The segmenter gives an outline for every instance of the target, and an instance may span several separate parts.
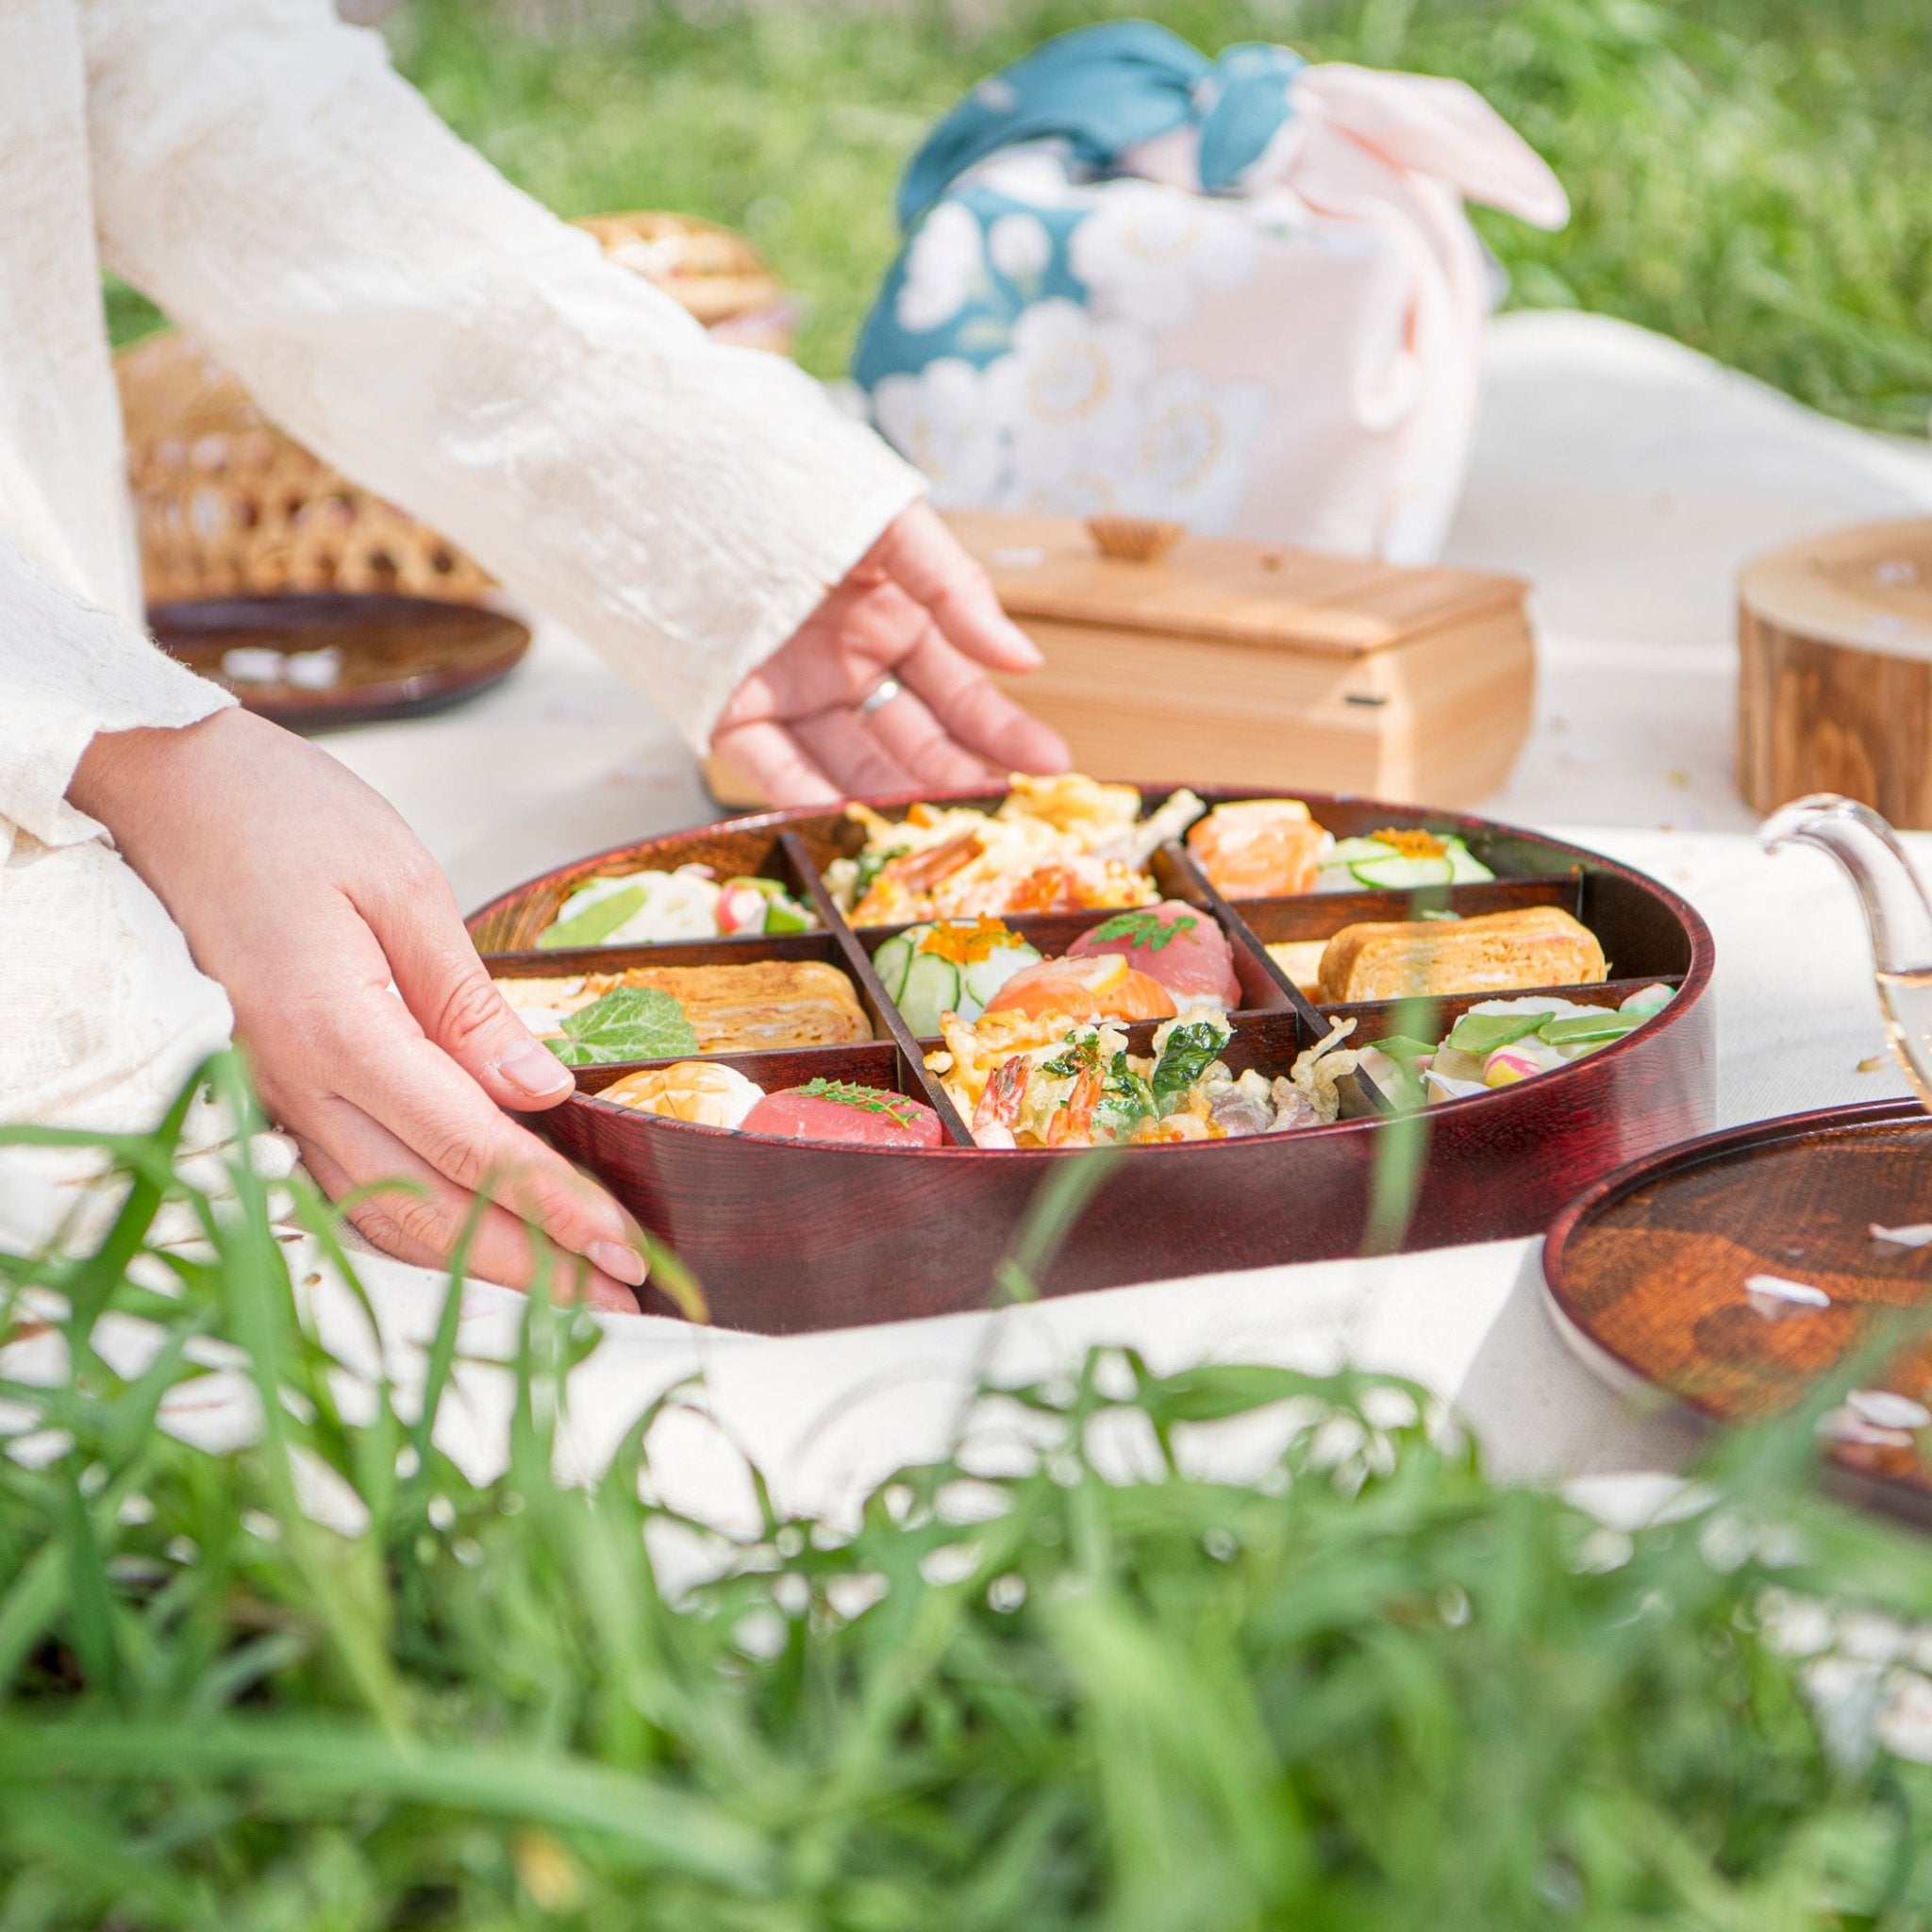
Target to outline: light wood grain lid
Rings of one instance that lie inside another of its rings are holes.
[[[1779,630],[1885,657],[1932,658],[1932,517],[1869,524],[1810,539],[1754,559],[1740,574],[1740,604],[1756,617]]]
[[[1080,521],[977,510],[948,512],[950,525],[989,571],[1005,609],[1017,617],[1168,633],[1352,657],[1373,652],[1469,618],[1519,606],[1528,587],[1517,577],[1446,567],[1413,568],[1240,540],[1189,536],[1158,561],[1138,562],[1103,558]]]

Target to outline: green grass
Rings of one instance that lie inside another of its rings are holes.
[[[1924,78],[1932,69],[1932,11],[1914,0],[1170,0],[1119,10],[1155,16],[1210,49],[1243,37],[1286,41],[1311,55],[1457,75],[1481,88],[1557,168],[1576,206],[1572,228],[1553,239],[1484,215],[1483,231],[1512,272],[1518,304],[1597,308],[1668,332],[1843,417],[1923,436],[1932,397],[1932,128],[1924,110]],[[1006,8],[900,6],[605,7],[600,25],[541,37],[479,0],[409,0],[390,27],[402,65],[454,125],[527,189],[567,214],[639,205],[679,208],[744,226],[809,305],[801,358],[821,375],[841,372],[859,320],[896,244],[889,208],[897,173],[925,126],[976,78],[1054,32],[1115,12],[1086,0],[1018,0]]]
[[[1809,1429],[1798,1423],[1732,1448],[1690,1516],[1624,1538],[1549,1493],[1500,1487],[1419,1424],[1419,1391],[1389,1382],[1223,1364],[1162,1376],[1127,1353],[1102,1351],[1063,1380],[983,1394],[969,1431],[1034,1444],[997,1462],[965,1448],[883,1483],[851,1524],[764,1516],[742,1539],[705,1538],[709,1580],[669,1589],[651,1551],[698,1532],[640,1496],[655,1415],[591,1489],[552,1478],[557,1376],[591,1343],[574,1318],[534,1300],[517,1362],[508,1468],[475,1486],[437,1451],[431,1426],[458,1335],[454,1294],[427,1359],[425,1412],[379,1385],[352,1405],[303,1326],[257,1180],[238,1172],[239,1207],[221,1211],[171,1175],[175,1112],[158,1133],[110,1143],[136,1183],[117,1225],[92,1254],[0,1259],[0,1336],[34,1290],[71,1365],[50,1389],[0,1380],[57,1453],[0,1460],[0,1932],[679,1927],[679,1932],[1438,1932],[1460,1927],[1904,1932],[1932,1924],[1932,1771],[1848,1741],[1827,1752],[1798,1660],[1768,1635],[1781,1601],[1825,1595],[1932,1613],[1932,1549],[1806,1496]],[[157,1429],[157,1406],[215,1342],[230,1343],[268,1422],[257,1447],[208,1457]],[[1199,1445],[1244,1418],[1286,1444],[1251,1483],[1200,1474]],[[97,1348],[106,1314],[144,1316],[166,1339],[155,1366],[129,1380]],[[200,1215],[205,1249],[161,1261],[143,1252],[157,1206],[173,1195]],[[325,1470],[360,1526],[325,1529],[297,1507]],[[213,1072],[233,1105],[247,1105],[232,1056]]]

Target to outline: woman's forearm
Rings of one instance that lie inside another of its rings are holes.
[[[743,677],[789,638],[922,485],[915,472],[832,408],[812,382],[777,358],[715,346],[678,307],[504,181],[391,73],[376,37],[339,24],[325,0],[85,0],[93,175],[107,258],[218,352],[280,422],[348,473],[445,530],[529,601],[587,637],[700,744]]]

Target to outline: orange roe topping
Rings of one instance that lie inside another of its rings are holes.
[[[1369,835],[1373,840],[1391,846],[1405,858],[1439,858],[1444,855],[1447,848],[1440,838],[1424,830],[1413,829],[1383,828]]]
[[[982,915],[974,926],[968,927],[958,924],[938,925],[921,941],[919,951],[937,955],[958,966],[986,960],[994,950],[1016,941],[1017,936],[999,919]]]

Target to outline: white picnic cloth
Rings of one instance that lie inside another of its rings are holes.
[[[1595,317],[1507,317],[1492,331],[1485,422],[1450,556],[1524,571],[1537,581],[1542,675],[1534,737],[1508,786],[1481,808],[1560,833],[1655,874],[1698,906],[1716,935],[1719,1123],[1903,1092],[1899,1075],[1859,1068],[1883,1046],[1862,930],[1846,890],[1822,857],[1759,853],[1749,810],[1730,789],[1732,579],[1747,555],[1840,523],[1932,509],[1932,453],[1833,425],[1662,340]],[[658,1440],[653,1473],[673,1501],[718,1518],[748,1506],[726,1436],[756,1455],[786,1505],[836,1508],[899,1463],[943,1448],[962,1392],[984,1371],[1008,1375],[1070,1366],[1091,1343],[1132,1343],[1158,1367],[1236,1357],[1322,1369],[1343,1361],[1411,1374],[1463,1411],[1500,1473],[1612,1481],[1680,1466],[1693,1445],[1680,1424],[1632,1409],[1572,1357],[1543,1312],[1538,1241],[1521,1240],[1389,1258],[1281,1267],[1157,1283],[995,1312],[778,1340],[708,1332],[669,1321],[616,1318],[572,1388],[567,1455],[592,1469],[649,1401],[673,1382],[702,1370],[716,1428],[676,1420]],[[322,741],[395,802],[447,869],[466,905],[564,858],[709,816],[686,753],[634,691],[568,636],[546,626],[525,667],[499,691],[451,716],[345,732]],[[375,1257],[363,1264],[407,1376],[442,1294],[435,1275]],[[508,1392],[500,1373],[470,1370],[448,1417],[447,1446],[474,1470],[501,1459]],[[466,1287],[464,1344],[485,1357],[508,1347],[521,1305],[508,1291]],[[182,1425],[217,1435],[236,1418],[203,1383]],[[1909,841],[1932,876],[1932,837]],[[326,1325],[354,1341],[339,1307]]]
[[[1718,1117],[1721,1124],[1904,1092],[1900,1075],[1858,1069],[1884,1047],[1862,930],[1847,890],[1822,857],[1760,853],[1751,812],[1731,787],[1735,571],[1748,556],[1838,524],[1932,509],[1932,452],[1826,421],[1668,341],[1598,317],[1540,313],[1504,318],[1492,329],[1483,425],[1450,558],[1521,571],[1535,579],[1541,675],[1536,729],[1509,785],[1481,809],[1558,832],[1651,873],[1697,905],[1717,936]],[[572,1392],[573,1445],[592,1466],[659,1389],[702,1366],[713,1412],[795,1505],[836,1505],[900,1462],[944,1446],[961,1391],[984,1369],[1017,1374],[1066,1365],[1093,1342],[1132,1342],[1159,1366],[1237,1357],[1318,1368],[1346,1360],[1413,1375],[1459,1407],[1501,1472],[1566,1478],[1677,1467],[1692,1446],[1681,1424],[1636,1411],[1574,1360],[1543,1312],[1539,1241],[1520,1240],[1396,1257],[1280,1267],[1141,1286],[995,1312],[779,1340],[697,1332],[672,1322],[616,1320]],[[544,629],[525,670],[497,692],[450,718],[354,731],[323,741],[395,801],[445,866],[467,905],[566,858],[709,815],[690,764],[641,698],[564,635]],[[657,1474],[683,1501],[717,1510],[742,1502],[717,1438],[681,1424],[660,1443]],[[426,1324],[438,1293],[412,1272],[376,1263],[388,1307]],[[515,1297],[471,1288],[474,1337],[514,1322]],[[467,1447],[491,1461],[501,1391],[476,1394]],[[1932,877],[1932,838],[1910,841]]]

